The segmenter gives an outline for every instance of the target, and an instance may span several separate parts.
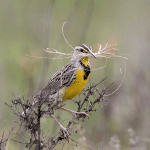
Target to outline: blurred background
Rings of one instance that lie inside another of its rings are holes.
[[[0,98],[0,119],[5,120],[0,125],[0,138],[4,130],[6,135],[16,117],[12,112],[4,103],[10,103],[14,93],[15,97],[24,95],[26,97],[34,95],[45,85],[54,73],[70,61],[70,59],[52,60],[44,58],[34,58],[25,56],[49,57],[52,58],[57,56],[45,52],[44,49],[48,48],[54,48],[61,52],[69,53],[72,50],[65,41],[61,32],[63,23],[67,22],[64,29],[65,36],[70,44],[74,47],[80,44],[84,43],[91,46],[94,52],[98,51],[98,43],[104,47],[106,43],[111,44],[118,44],[117,48],[120,54],[130,54],[131,56],[126,62],[126,75],[122,85],[119,90],[107,98],[110,102],[106,105],[102,105],[97,113],[93,113],[89,120],[88,119],[83,123],[78,124],[77,128],[81,128],[81,132],[72,134],[71,138],[87,147],[76,147],[76,149],[111,149],[122,150],[131,149],[141,150],[150,149],[150,97],[149,93],[150,89],[150,49],[150,1],[148,0],[112,0],[62,0],[27,1],[13,0],[1,0],[0,9]],[[120,72],[120,68],[125,72],[125,64],[123,59],[114,58],[108,60],[107,66],[103,69],[92,71],[90,78],[91,83],[96,82],[107,76],[107,85],[111,84],[114,78],[114,83],[109,90],[109,93],[113,92],[120,84],[123,76]],[[45,133],[52,135],[57,133],[59,129],[51,118],[42,118],[42,127]],[[104,66],[105,61],[102,57],[96,60],[91,58],[90,62],[93,70],[94,69]],[[61,116],[64,127],[71,117],[68,113],[61,111],[57,111],[54,116]],[[6,148],[10,150],[19,149],[25,149],[18,144],[10,140]],[[66,108],[77,110],[71,101],[66,103]],[[70,145],[66,143],[66,148],[71,149]],[[61,145],[55,148],[60,150]],[[77,97],[73,99],[78,99],[78,95]]]

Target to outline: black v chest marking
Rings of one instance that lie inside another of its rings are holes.
[[[84,73],[85,73],[83,77],[85,81],[86,80],[87,80],[88,77],[91,71],[91,69],[89,65],[85,66],[82,62],[81,60],[80,63],[84,68]]]

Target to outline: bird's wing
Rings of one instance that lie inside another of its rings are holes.
[[[54,94],[58,91],[64,87],[70,86],[73,81],[75,77],[75,75],[76,69],[72,63],[69,63],[69,64],[65,66],[61,69],[55,73],[49,81],[47,85],[44,87],[42,91],[40,91],[40,94],[42,94],[42,96],[47,97]]]

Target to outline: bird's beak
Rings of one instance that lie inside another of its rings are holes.
[[[97,59],[97,58],[90,50],[89,54],[90,52],[91,57],[93,57]]]

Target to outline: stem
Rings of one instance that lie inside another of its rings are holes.
[[[42,149],[40,147],[40,131],[41,133],[40,128],[40,122],[41,114],[41,110],[40,99],[39,101],[38,104],[39,102],[38,107],[38,116],[37,120],[38,124],[38,150]]]

